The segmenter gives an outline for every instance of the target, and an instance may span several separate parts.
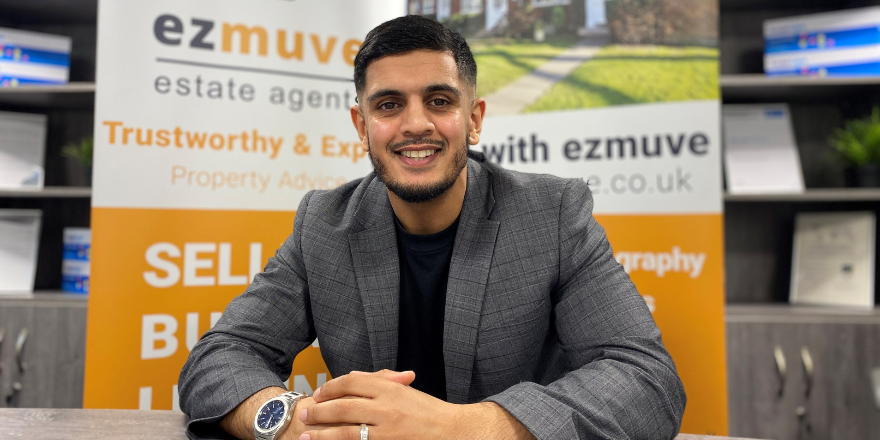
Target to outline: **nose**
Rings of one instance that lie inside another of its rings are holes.
[[[402,133],[405,137],[425,137],[433,134],[435,128],[430,116],[430,112],[425,105],[420,99],[415,99],[408,103],[403,111],[400,129]]]

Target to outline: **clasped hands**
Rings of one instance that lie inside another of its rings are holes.
[[[501,407],[493,403],[480,403],[468,405],[451,404],[409,387],[416,375],[411,371],[398,372],[385,370],[375,373],[354,372],[329,381],[317,389],[311,398],[301,400],[296,406],[294,428],[286,433],[285,440],[360,440],[360,424],[367,424],[370,440],[452,439],[459,438],[515,438],[520,431],[528,432]],[[508,431],[513,436],[495,437],[504,434],[504,427],[512,421],[521,429]]]

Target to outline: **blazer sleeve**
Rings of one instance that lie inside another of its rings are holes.
[[[539,439],[671,439],[678,433],[686,401],[684,389],[671,358],[662,343],[660,333],[646,305],[628,276],[614,258],[604,230],[592,217],[593,200],[588,185],[581,180],[571,180],[562,194],[559,223],[559,279],[554,296],[554,326],[572,371],[546,386],[524,381],[486,400],[498,403],[516,418]]]
[[[180,409],[191,418],[187,433],[190,438],[229,438],[220,429],[217,422],[229,412],[257,391],[273,386],[284,387],[283,381],[289,377],[295,356],[314,341],[316,335],[311,317],[306,271],[302,260],[301,233],[312,192],[304,197],[295,216],[293,232],[269,261],[263,272],[257,275],[245,292],[232,301],[214,327],[204,335],[192,350],[180,374],[179,383]]]

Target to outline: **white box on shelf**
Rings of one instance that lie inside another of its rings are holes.
[[[764,61],[766,73],[770,75],[847,76],[873,76],[880,75],[880,7],[868,7],[766,20],[764,24],[765,54]]]
[[[0,28],[0,87],[14,87],[26,85],[66,84],[69,78],[70,58],[72,42],[70,37],[5,28]]]
[[[763,24],[764,39],[773,39],[789,37],[798,37],[815,33],[865,29],[880,24],[880,6],[857,8],[794,16],[765,20]]]
[[[796,217],[791,281],[790,300],[791,304],[807,304],[833,306],[874,308],[875,230],[876,219],[873,212],[826,212],[822,213],[799,213]]]
[[[19,189],[42,190],[44,182],[44,172],[43,165],[44,161],[47,117],[46,115],[22,113],[0,112],[0,189]]]
[[[20,210],[0,209],[0,294],[32,292],[34,287],[42,214],[40,210]]]
[[[759,104],[757,105],[723,105],[722,112],[725,175],[728,193],[734,194],[795,193],[804,192],[804,185],[799,155],[792,129],[789,110],[787,104]]]

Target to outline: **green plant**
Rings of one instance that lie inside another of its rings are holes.
[[[829,140],[830,144],[836,155],[846,166],[855,167],[863,166],[869,163],[880,163],[880,108],[874,107],[871,117],[847,121],[843,129],[838,129]]]
[[[61,154],[62,156],[70,158],[78,162],[85,168],[90,169],[93,163],[93,137],[86,137],[77,142],[72,142],[62,147]]]

